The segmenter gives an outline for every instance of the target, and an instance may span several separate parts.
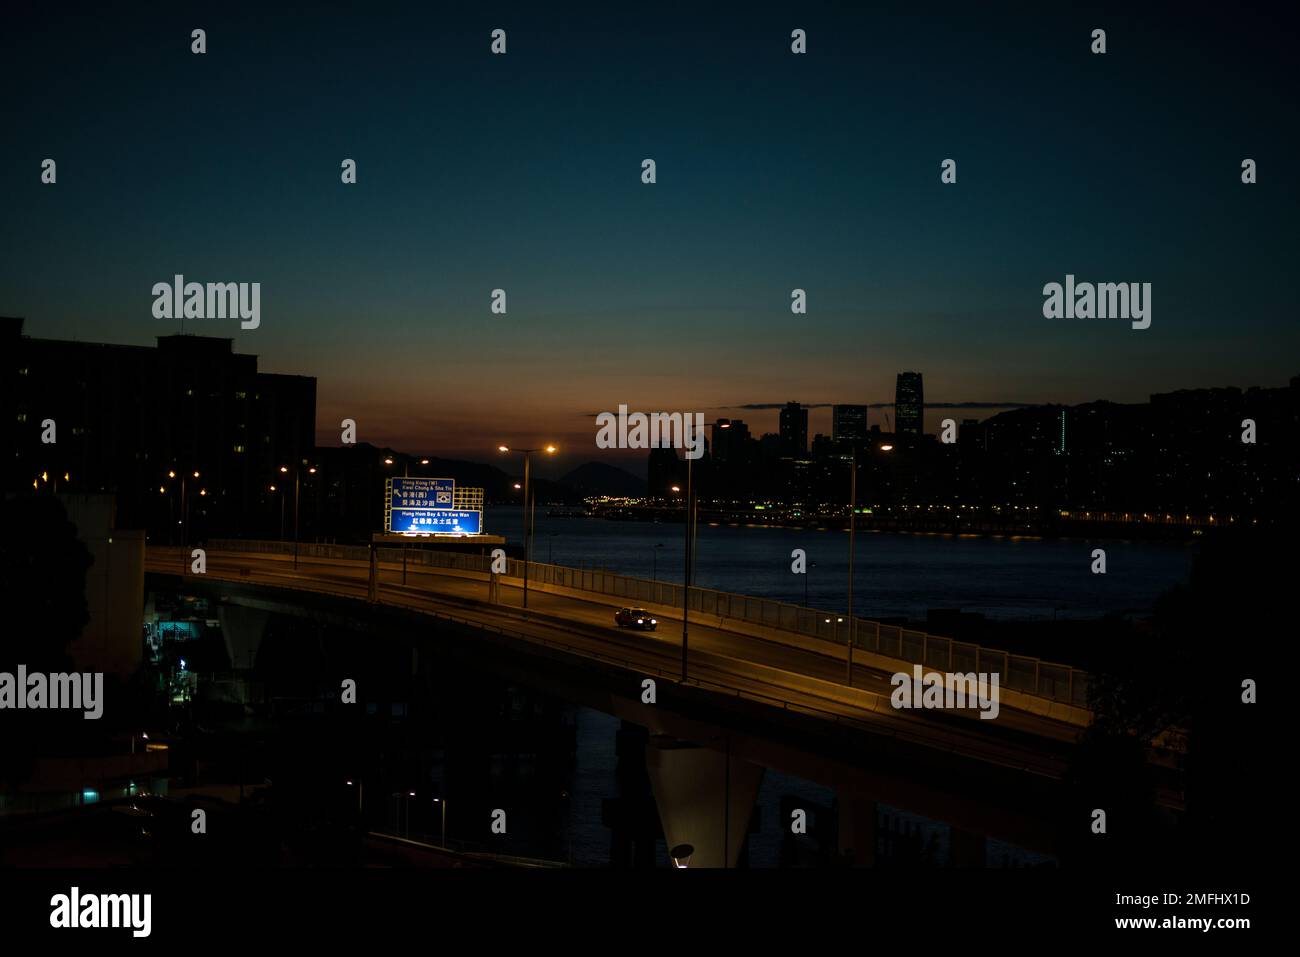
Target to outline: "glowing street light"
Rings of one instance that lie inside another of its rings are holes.
[[[297,464],[293,467],[294,481],[294,534],[293,569],[296,570],[298,566],[299,548],[299,503],[302,469],[301,464]],[[279,473],[287,475],[290,471],[290,467],[282,465],[279,469]],[[283,500],[282,502],[282,520],[281,539],[284,540]],[[316,467],[308,467],[307,472],[313,476],[317,471]],[[273,485],[271,491],[275,490]]]
[[[187,544],[188,519],[187,494],[187,483],[189,478],[199,479],[201,473],[196,469],[192,469],[188,475],[180,474],[181,488],[181,505],[182,517],[180,522],[182,529],[181,544],[182,572],[183,576],[188,568],[188,561],[185,548]],[[173,469],[168,469],[167,478],[174,480],[177,476],[177,472]],[[205,490],[201,490],[200,495],[206,495]],[[160,494],[164,487],[160,486]]]
[[[523,484],[524,500],[524,532],[525,542],[523,586],[523,607],[527,609],[529,565],[531,550],[532,529],[534,518],[533,506],[530,500],[530,453],[543,451],[549,454],[555,454],[558,450],[554,444],[548,444],[540,449],[514,449],[502,443],[498,448],[499,452],[506,453],[515,452],[522,453],[524,457],[524,480]]]

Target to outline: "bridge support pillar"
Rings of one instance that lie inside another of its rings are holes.
[[[852,866],[873,867],[875,863],[877,836],[877,805],[874,799],[850,793],[838,795],[838,850],[844,861]]]
[[[223,604],[218,607],[218,618],[232,668],[239,669],[252,669],[269,619],[269,612],[240,606]]]
[[[667,735],[654,735],[646,745],[646,766],[669,851],[682,845],[690,845],[692,852],[686,863],[687,867],[734,867],[746,838],[763,772],[762,767],[731,757],[728,750],[720,751],[677,740]]]

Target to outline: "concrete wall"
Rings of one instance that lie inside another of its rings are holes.
[[[141,666],[143,651],[142,631],[143,621],[145,537],[143,530],[114,530],[114,497],[110,494],[61,494],[60,499],[77,529],[78,537],[91,552],[93,563],[86,575],[86,594],[90,619],[80,637],[69,648],[76,669],[86,671],[100,671],[127,677]]]

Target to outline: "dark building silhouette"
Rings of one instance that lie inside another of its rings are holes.
[[[865,440],[867,436],[867,405],[834,405],[832,409],[832,439],[837,442],[849,441],[856,442]]]
[[[181,335],[158,336],[156,348],[31,338],[22,334],[22,318],[0,320],[0,339],[3,343],[7,430],[6,492],[15,492],[48,486],[61,492],[115,494],[118,528],[146,528],[154,542],[173,540],[181,520],[181,475],[186,476],[185,503],[191,542],[212,535],[279,535],[281,505],[269,485],[282,486],[281,468],[304,464],[314,451],[316,379],[258,372],[256,356],[234,353],[231,339]],[[53,421],[55,442],[42,441],[46,421]]]
[[[923,431],[924,399],[922,374],[918,372],[903,372],[898,374],[896,382],[895,413],[895,435],[921,435]]]
[[[668,448],[650,449],[647,470],[647,486],[648,494],[653,497],[667,498],[673,495],[670,487],[677,485],[684,487],[684,467],[677,455],[676,449]]]
[[[791,402],[782,408],[779,418],[779,433],[783,449],[783,457],[802,458],[807,454],[808,444],[808,411],[796,402]]]
[[[712,428],[712,457],[718,463],[737,461],[743,458],[745,447],[750,438],[748,427],[741,419],[717,419]]]

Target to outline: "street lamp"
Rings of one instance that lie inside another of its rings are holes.
[[[530,503],[530,457],[532,452],[542,452],[553,454],[558,451],[555,445],[549,444],[542,448],[520,449],[501,444],[497,450],[502,453],[521,452],[524,457],[524,509],[523,513],[524,525],[523,595],[522,602],[523,608],[527,609],[529,564],[534,513]]]
[[[433,798],[434,804],[439,804],[441,808],[441,846],[446,849],[446,816],[447,802],[440,798]]]
[[[190,476],[197,479],[201,476],[198,470],[192,470],[188,474],[182,473],[180,477],[181,483],[181,507],[182,517],[181,521],[182,529],[181,541],[182,575],[186,574],[189,564],[186,552],[188,522],[187,499],[187,481]],[[167,475],[169,479],[174,479],[178,476],[175,470],[169,469]],[[206,490],[201,490],[201,494],[206,494]]]
[[[294,532],[293,569],[297,571],[299,556],[299,517],[300,513],[299,506],[299,501],[301,481],[301,465],[297,465],[293,468],[294,482]],[[281,466],[279,472],[286,475],[290,472],[289,466]],[[307,468],[308,474],[314,475],[318,470],[313,466]],[[284,536],[283,525],[283,498],[282,500],[282,519],[281,540]],[[272,485],[272,491],[276,490]]]
[[[853,650],[856,627],[856,621],[853,615],[853,599],[856,511],[857,457],[857,446],[854,445],[852,454],[850,504],[850,524],[849,567],[847,612],[849,619],[849,629],[846,660],[846,683],[851,687],[853,683]],[[885,452],[893,451],[894,445],[885,443],[878,446],[879,450]]]
[[[279,540],[284,542],[285,534],[285,501],[284,490],[279,488],[275,484],[271,484],[267,487],[271,493],[279,493],[281,504],[280,513],[280,533]]]
[[[847,611],[849,623],[846,663],[846,683],[851,688],[853,683],[853,647],[855,635],[853,608],[854,562],[855,554],[856,500],[857,466],[857,447],[855,443],[852,452],[850,506],[850,512]]]
[[[682,681],[687,680],[688,668],[688,631],[689,591],[692,579],[694,506],[693,497],[693,460],[687,455],[687,482],[684,502],[685,510],[685,527],[682,634]],[[672,489],[674,493],[682,491],[679,486],[673,485]]]

